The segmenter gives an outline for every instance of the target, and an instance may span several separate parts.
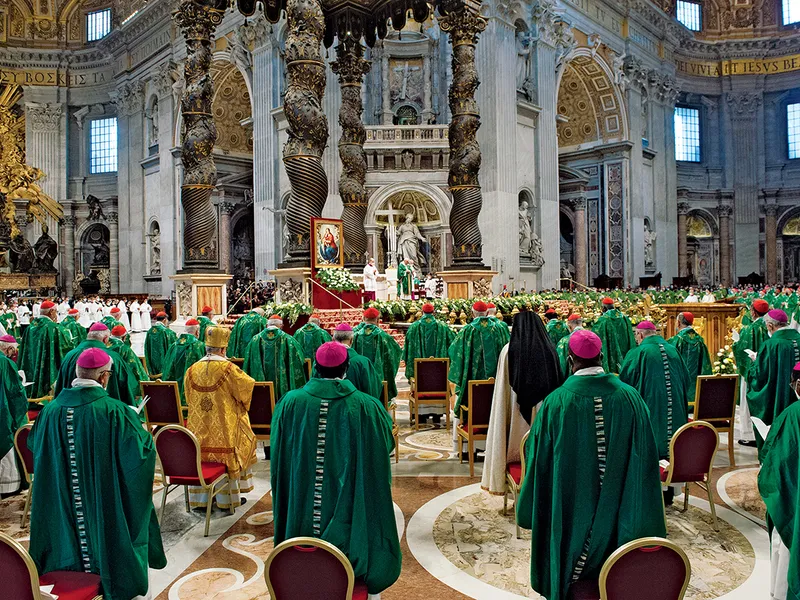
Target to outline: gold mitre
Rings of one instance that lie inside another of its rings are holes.
[[[215,327],[207,329],[205,345],[214,348],[227,348],[231,334],[231,330],[224,327]]]

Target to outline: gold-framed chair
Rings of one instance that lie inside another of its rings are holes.
[[[716,515],[711,479],[714,459],[719,445],[719,439],[716,429],[709,423],[702,421],[692,421],[679,428],[672,437],[669,448],[669,464],[667,468],[660,467],[661,482],[665,485],[685,484],[684,491],[684,511],[688,510],[689,496],[689,484],[694,483],[707,493],[714,530],[719,531]]]
[[[381,397],[381,401],[384,407],[391,416],[392,418],[392,437],[394,438],[395,446],[395,463],[399,463],[399,427],[396,422],[396,406],[395,402],[389,400],[388,382],[384,380],[382,383]]]
[[[149,372],[147,367],[146,360],[145,356],[138,356],[137,358],[139,359],[141,363],[145,373],[147,373],[149,378]]]
[[[718,433],[728,433],[728,454],[730,466],[735,468],[734,445],[734,429],[737,400],[739,396],[739,375],[707,375],[697,377],[693,421],[703,421],[711,424]]]
[[[226,465],[222,463],[201,461],[201,447],[195,435],[185,427],[178,425],[166,425],[158,430],[154,437],[158,460],[163,476],[164,491],[161,506],[161,520],[163,517],[167,498],[170,488],[184,487],[184,496],[187,512],[190,512],[188,486],[201,487],[207,493],[207,499],[204,538],[208,536],[212,504],[215,497],[226,489],[231,497],[231,484]],[[230,513],[234,515],[235,509],[231,502]]]
[[[152,431],[156,427],[175,424],[176,425],[186,425],[183,412],[178,385],[176,381],[158,381],[140,382],[142,397],[149,396],[149,400],[144,406],[143,411],[148,430]]]
[[[449,430],[450,418],[450,384],[448,376],[450,362],[449,358],[418,358],[414,359],[414,377],[409,380],[410,388],[409,407],[411,415],[414,419],[415,429],[419,431],[419,409],[421,405],[445,405],[445,427]]]
[[[229,358],[228,360],[234,364],[241,369],[243,368],[244,360],[244,358]]]
[[[40,576],[32,557],[19,542],[0,532],[0,570],[4,578],[2,597],[15,600],[43,600],[39,586],[53,586],[52,593],[61,598],[69,598],[73,600],[102,600],[101,579],[99,575],[77,571],[53,571]]]
[[[24,505],[21,521],[21,526],[24,530],[30,512],[32,500],[34,469],[33,453],[28,446],[28,441],[33,425],[29,423],[21,427],[15,432],[13,441],[15,449],[23,469],[23,474],[29,486]]]
[[[271,600],[366,600],[368,594],[365,583],[356,579],[351,563],[341,550],[332,544],[320,539],[309,537],[297,537],[286,540],[274,548],[265,562],[264,573]]]
[[[495,383],[494,377],[486,380],[468,380],[466,404],[462,397],[460,406],[459,421],[456,431],[459,442],[460,463],[463,462],[463,444],[467,443],[470,472],[470,477],[474,477],[474,445],[476,441],[486,440],[488,432],[490,414]]]
[[[256,382],[253,390],[251,402],[248,414],[252,430],[258,440],[269,442],[271,430],[271,423],[275,408],[276,403],[273,382]]]
[[[304,358],[304,370],[307,382],[311,380],[313,369],[313,364],[312,359],[308,358]]]
[[[518,494],[524,479],[525,471],[525,447],[531,431],[527,431],[523,437],[520,444],[520,461],[507,464],[506,471],[506,488],[504,496],[504,509],[503,514],[507,515],[507,504],[509,492],[512,495],[514,504],[516,535],[517,539],[521,539],[521,531],[516,519],[517,505]]]

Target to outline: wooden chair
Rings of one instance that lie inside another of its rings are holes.
[[[77,571],[53,571],[40,576],[32,557],[19,542],[4,534],[0,534],[0,571],[3,575],[3,587],[0,597],[15,600],[42,600],[40,585],[53,586],[52,593],[60,598],[71,600],[102,600],[101,579],[99,575]]]
[[[698,376],[697,381],[694,409],[693,421],[702,421],[710,423],[718,433],[728,433],[728,454],[730,466],[735,468],[734,445],[734,430],[736,406],[739,393],[739,375],[713,375],[711,376]]]
[[[702,421],[693,421],[679,428],[670,441],[669,454],[669,468],[660,467],[661,481],[665,485],[685,484],[684,495],[684,511],[688,510],[689,492],[689,483],[695,483],[707,493],[715,531],[719,531],[717,523],[711,479],[713,464],[719,441],[716,429],[709,423]]]
[[[265,576],[270,598],[274,600],[366,600],[368,595],[366,584],[355,578],[351,563],[337,547],[323,540],[310,537],[297,537],[285,541],[274,548],[265,562]]]
[[[504,515],[507,514],[507,506],[508,494],[511,493],[514,501],[516,535],[517,539],[521,539],[521,531],[519,526],[516,522],[517,504],[518,494],[524,479],[525,469],[525,448],[530,432],[529,430],[523,437],[520,444],[520,461],[507,464],[506,475],[506,490],[504,496]]]
[[[382,382],[381,401],[384,407],[391,415],[393,424],[392,429],[392,434],[395,444],[395,463],[399,463],[399,427],[396,422],[396,404],[389,399],[388,384],[387,380]]]
[[[241,369],[243,366],[244,362],[244,358],[232,358],[228,359],[234,364]]]
[[[226,489],[230,497],[232,492],[226,465],[222,463],[201,461],[201,447],[193,433],[184,427],[177,425],[166,425],[157,431],[154,438],[158,459],[164,479],[164,490],[161,507],[161,518],[163,518],[167,497],[171,487],[174,489],[180,486],[184,486],[184,495],[187,512],[190,512],[188,486],[203,488],[207,495],[204,537],[208,536],[212,504],[215,497]],[[234,514],[235,509],[231,503],[230,513]]]
[[[682,600],[685,595],[691,575],[691,568],[688,558],[683,550],[672,541],[654,537],[635,540],[624,545],[611,554],[602,567],[599,580],[579,580],[570,586],[567,600]]]
[[[470,477],[474,477],[474,445],[476,441],[486,440],[488,431],[491,408],[495,382],[494,377],[487,380],[468,380],[466,404],[461,398],[459,421],[456,431],[459,441],[459,454],[463,452],[463,443],[467,443],[469,457]],[[463,464],[463,456],[459,459]]]
[[[148,430],[167,425],[185,425],[185,421],[177,381],[158,381],[141,382],[142,396],[150,396],[149,400],[144,406],[144,415]]]
[[[273,383],[271,382],[256,382],[253,390],[251,403],[248,413],[251,427],[257,439],[269,442],[271,429],[271,423],[276,404]]]
[[[148,368],[147,367],[146,360],[144,356],[138,356],[139,359],[146,374],[147,373],[148,373],[148,377],[149,375]]]
[[[306,379],[307,382],[311,380],[313,368],[313,361],[309,358],[304,359],[304,367]]]
[[[431,357],[426,359],[418,358],[414,359],[414,377],[410,379],[410,393],[409,408],[415,424],[415,429],[419,431],[419,409],[421,405],[445,406],[446,428],[449,429],[450,419],[450,388],[448,378],[449,366],[450,362],[448,358],[435,358]]]
[[[21,526],[24,530],[30,512],[33,488],[34,464],[33,452],[28,448],[28,441],[32,428],[32,424],[26,424],[21,427],[15,432],[14,439],[14,446],[23,468],[23,474],[29,486],[28,492],[26,496],[21,522]]]

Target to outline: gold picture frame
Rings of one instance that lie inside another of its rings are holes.
[[[326,268],[344,268],[344,240],[343,221],[338,219],[311,218],[312,258],[312,268],[316,270]]]

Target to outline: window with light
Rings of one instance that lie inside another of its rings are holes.
[[[677,161],[692,162],[700,162],[700,116],[699,109],[695,108],[676,106],[674,114],[675,152]]]
[[[681,0],[678,0],[676,8],[677,12],[676,13],[677,20],[689,29],[693,31],[700,31],[702,27],[701,11],[701,7],[700,3]]]
[[[90,42],[98,41],[108,35],[111,31],[111,8],[91,12],[86,15],[86,21],[87,41]]]
[[[800,22],[800,0],[782,0],[782,19],[783,25],[789,25]]]
[[[90,173],[95,174],[108,173],[117,171],[117,117],[91,120],[90,131]]]
[[[800,158],[800,103],[787,104],[787,126],[788,154],[790,159],[796,159]]]

